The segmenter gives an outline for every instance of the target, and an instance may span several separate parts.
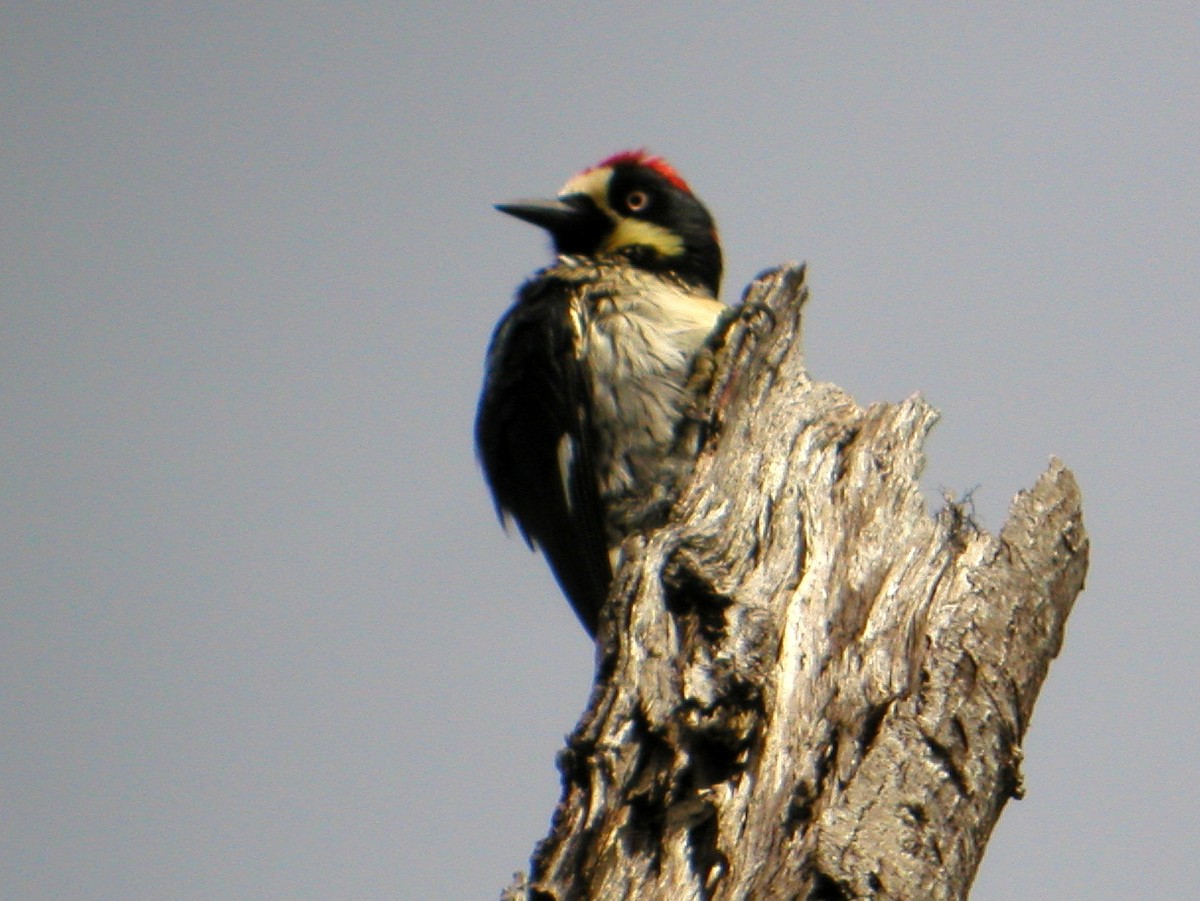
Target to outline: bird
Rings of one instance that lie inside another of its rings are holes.
[[[658,521],[669,506],[682,469],[677,440],[694,402],[693,373],[729,308],[718,299],[723,256],[713,217],[676,170],[660,157],[636,149],[615,154],[573,176],[553,199],[496,203],[497,210],[547,230],[557,258],[526,281],[496,327],[488,348],[475,429],[477,454],[502,524],[514,521],[529,546],[541,550],[586,631],[595,638],[623,538]]]

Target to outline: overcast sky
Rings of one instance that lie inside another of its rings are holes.
[[[1074,469],[1083,489],[1093,565],[1025,738],[1027,799],[1007,805],[980,872],[973,900],[1193,898],[1200,880],[1200,689],[1197,447],[1200,443],[1200,16],[1194,3],[917,5],[320,3],[3,4],[0,33],[0,897],[15,899],[494,899],[545,832],[559,789],[553,758],[587,701],[593,652],[542,561],[500,531],[472,454],[471,427],[486,340],[520,280],[549,259],[543,234],[490,209],[494,201],[553,192],[574,172],[617,150],[644,145],[672,160],[716,215],[726,247],[730,300],[758,270],[788,259],[808,260],[812,293],[804,336],[811,370],[868,403],[922,392],[944,414],[928,445],[927,494],[971,491],[984,526],[998,530],[1014,492],[1033,483],[1053,452]]]

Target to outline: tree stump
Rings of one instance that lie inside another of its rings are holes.
[[[507,901],[581,901],[585,899],[958,899],[966,897],[988,838],[1008,798],[1022,796],[1020,741],[1086,571],[1088,547],[1076,480],[1056,459],[1030,490],[1019,493],[998,538],[978,529],[959,503],[930,516],[918,484],[924,439],[938,415],[922,398],[861,408],[838,387],[809,380],[801,353],[801,309],[807,296],[803,267],[792,265],[764,274],[749,287],[742,311],[715,352],[707,403],[698,414],[701,452],[664,526],[629,538],[600,628],[596,683],[586,712],[559,757],[564,789],[548,836],[535,849],[530,872],[503,893]]]

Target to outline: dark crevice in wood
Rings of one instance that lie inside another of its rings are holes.
[[[692,569],[679,564],[669,572],[664,580],[665,602],[667,610],[682,620],[692,619],[699,628],[698,638],[709,644],[716,644],[724,639],[726,627],[726,611],[733,603],[732,599],[715,590],[711,585]]]
[[[706,817],[688,830],[688,851],[692,870],[696,874],[702,899],[708,899],[723,873],[727,868],[727,860],[725,854],[719,849],[717,824],[710,808]]]
[[[825,873],[817,872],[813,879],[813,885],[807,897],[807,901],[848,901],[852,896],[849,891]]]
[[[947,776],[961,794],[965,796],[969,795],[970,791],[963,772],[955,762],[949,749],[927,734],[924,738],[924,742],[938,768]]]
[[[863,719],[858,737],[858,752],[860,757],[864,757],[872,750],[884,718],[891,707],[890,703],[878,704],[868,708]]]

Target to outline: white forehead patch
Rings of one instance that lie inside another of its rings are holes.
[[[608,185],[613,173],[612,167],[603,167],[581,173],[571,178],[559,192],[559,196],[565,196],[571,194],[584,194],[592,198],[600,208],[608,212],[612,212],[607,201]]]

